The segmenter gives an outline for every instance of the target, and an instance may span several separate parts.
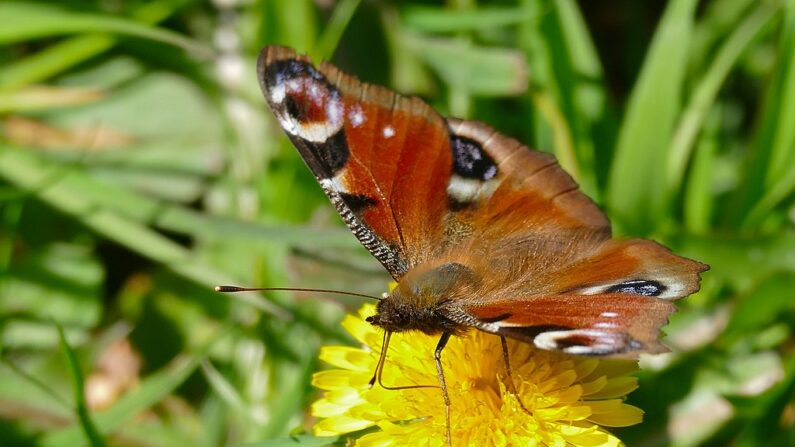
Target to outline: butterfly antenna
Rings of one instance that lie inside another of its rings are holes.
[[[285,291],[304,292],[327,293],[360,297],[377,300],[381,300],[381,298],[365,294],[329,289],[303,288],[274,287],[258,288],[251,288],[228,285],[220,285],[215,287],[215,292],[228,293],[255,291]]]

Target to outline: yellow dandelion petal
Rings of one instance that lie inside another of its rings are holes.
[[[594,380],[582,384],[583,390],[583,395],[593,398],[598,393],[605,389],[608,383],[608,378],[604,376],[600,376]]]
[[[362,430],[376,424],[372,421],[365,420],[347,416],[334,416],[336,417],[327,418],[320,421],[313,427],[313,431],[316,436],[333,436],[346,433]]]
[[[391,446],[396,445],[395,440],[390,434],[382,431],[365,435],[357,440],[356,445],[360,447],[387,447]]]
[[[587,428],[572,426],[561,427],[561,432],[566,436],[566,440],[571,444],[580,447],[615,447],[620,445],[620,441],[610,434],[594,426]]]
[[[332,346],[330,347],[323,347],[320,352],[319,357],[321,360],[331,365],[345,370],[356,371],[360,371],[371,374],[376,363],[372,361],[372,357],[369,353],[357,348],[338,346]]]
[[[338,401],[334,401],[329,399],[320,399],[312,404],[312,413],[318,417],[327,418],[343,415],[348,412],[348,411],[352,405],[345,405]]]
[[[586,378],[598,368],[600,364],[600,360],[593,358],[583,358],[574,365],[574,368],[577,373],[578,377],[582,378]]]
[[[597,376],[602,375],[610,377],[619,377],[634,374],[637,370],[637,363],[621,360],[605,359],[598,362],[598,366],[592,372],[589,376]]]
[[[317,373],[313,376],[312,385],[323,390],[333,390],[350,387],[355,388],[361,388],[363,385],[366,386],[369,380],[369,375],[358,371],[336,370],[330,370]]]
[[[604,388],[596,392],[589,394],[589,398],[606,399],[615,398],[619,398],[628,394],[638,388],[638,381],[636,377],[618,377],[616,378],[607,379]]]
[[[348,412],[351,407],[365,403],[358,392],[351,388],[340,389],[342,390],[327,391],[322,398],[313,403],[312,407],[312,411],[316,416],[325,418],[340,415]]]
[[[348,314],[343,320],[341,324],[345,330],[351,334],[356,340],[366,346],[372,346],[380,342],[380,333],[371,325],[365,322],[364,319],[367,315],[362,314],[360,310],[360,317],[356,317]]]
[[[623,396],[637,387],[637,380],[631,376],[637,369],[636,362],[579,358],[537,350],[527,343],[509,340],[508,345],[513,375],[510,379],[518,391],[518,395],[511,394],[499,337],[474,330],[463,336],[450,338],[442,359],[450,399],[452,445],[459,446],[619,447],[621,441],[603,428],[631,425],[641,422],[642,410],[622,402]],[[383,333],[363,320],[374,313],[374,305],[365,305],[357,316],[347,316],[342,326],[363,344],[363,348],[327,347],[321,351],[320,359],[337,369],[315,373],[313,385],[324,391],[322,397],[312,405],[312,414],[320,419],[313,429],[317,435],[338,435],[370,428],[369,433],[359,436],[354,444],[364,447],[415,446],[444,447],[446,434],[445,408],[432,355],[439,337],[415,333],[393,333],[382,377],[385,386],[430,385],[434,387],[393,390],[368,385],[380,353]]]
[[[599,425],[611,427],[623,427],[637,424],[642,421],[643,411],[636,407],[626,404],[621,400],[615,399],[607,400],[588,402],[593,412],[593,414],[587,419]]]

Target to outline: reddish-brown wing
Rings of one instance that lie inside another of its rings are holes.
[[[450,138],[446,124],[439,115],[419,99],[402,97],[384,88],[362,83],[326,62],[316,67],[305,57],[288,48],[270,45],[261,52],[258,63],[258,73],[262,91],[280,123],[353,233],[397,280],[412,266],[420,263],[436,252],[435,247],[444,236],[444,218],[447,206],[446,186],[451,170]]]
[[[457,310],[482,330],[534,342],[538,348],[577,354],[602,355],[632,355],[638,352],[663,352],[667,349],[658,341],[660,329],[675,309],[672,301],[696,292],[699,287],[699,274],[709,267],[703,264],[674,255],[667,248],[648,240],[602,241],[574,236],[571,244],[546,244],[540,250],[538,243],[532,241],[513,246],[519,253],[509,254],[499,241],[489,262],[470,261],[471,268],[485,278],[476,294],[457,303]]]
[[[578,185],[558,164],[554,156],[545,152],[532,151],[516,140],[500,134],[490,127],[482,123],[448,118],[453,142],[468,146],[468,150],[453,155],[467,154],[481,163],[494,166],[494,176],[467,175],[463,170],[454,172],[448,186],[448,192],[455,205],[454,219],[465,223],[470,230],[478,233],[479,237],[491,240],[523,234],[547,235],[571,232],[586,232],[604,240],[610,237],[610,224],[606,217],[593,202],[578,189]]]
[[[668,316],[676,310],[674,304],[664,300],[626,293],[610,293],[584,297],[580,295],[565,294],[538,296],[527,299],[522,298],[496,302],[474,309],[473,314],[483,321],[498,321],[484,325],[484,330],[530,342],[540,349],[561,351],[572,354],[622,356],[638,352],[657,353],[668,351],[658,340],[661,327],[667,323]]]

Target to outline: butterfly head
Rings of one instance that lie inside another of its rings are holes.
[[[367,318],[367,322],[391,332],[401,332],[413,330],[419,330],[428,333],[437,333],[441,331],[436,328],[435,318],[431,309],[417,306],[412,304],[401,298],[397,295],[393,294],[380,301],[377,306],[377,313]]]
[[[430,268],[419,268],[409,272],[398,284],[392,292],[379,302],[376,309],[377,313],[366,320],[372,324],[393,332],[416,330],[429,334],[437,334],[442,332],[459,333],[463,331],[463,326],[449,318],[457,300],[465,293],[470,292],[478,282],[473,271],[463,264],[450,262]]]

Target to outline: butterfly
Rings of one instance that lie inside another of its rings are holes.
[[[394,278],[398,285],[377,304],[377,313],[366,320],[386,331],[376,376],[381,374],[391,332],[419,331],[440,336],[434,356],[445,401],[449,405],[440,358],[447,340],[472,328],[501,336],[506,359],[505,337],[522,340],[540,349],[576,355],[627,357],[668,351],[658,338],[675,306],[672,302],[698,291],[705,264],[676,255],[656,242],[640,239],[613,239],[609,220],[548,153],[535,151],[479,122],[442,117],[419,98],[402,96],[380,86],[366,84],[326,62],[317,65],[287,47],[267,46],[258,58],[258,81],[271,110],[351,232]]]

